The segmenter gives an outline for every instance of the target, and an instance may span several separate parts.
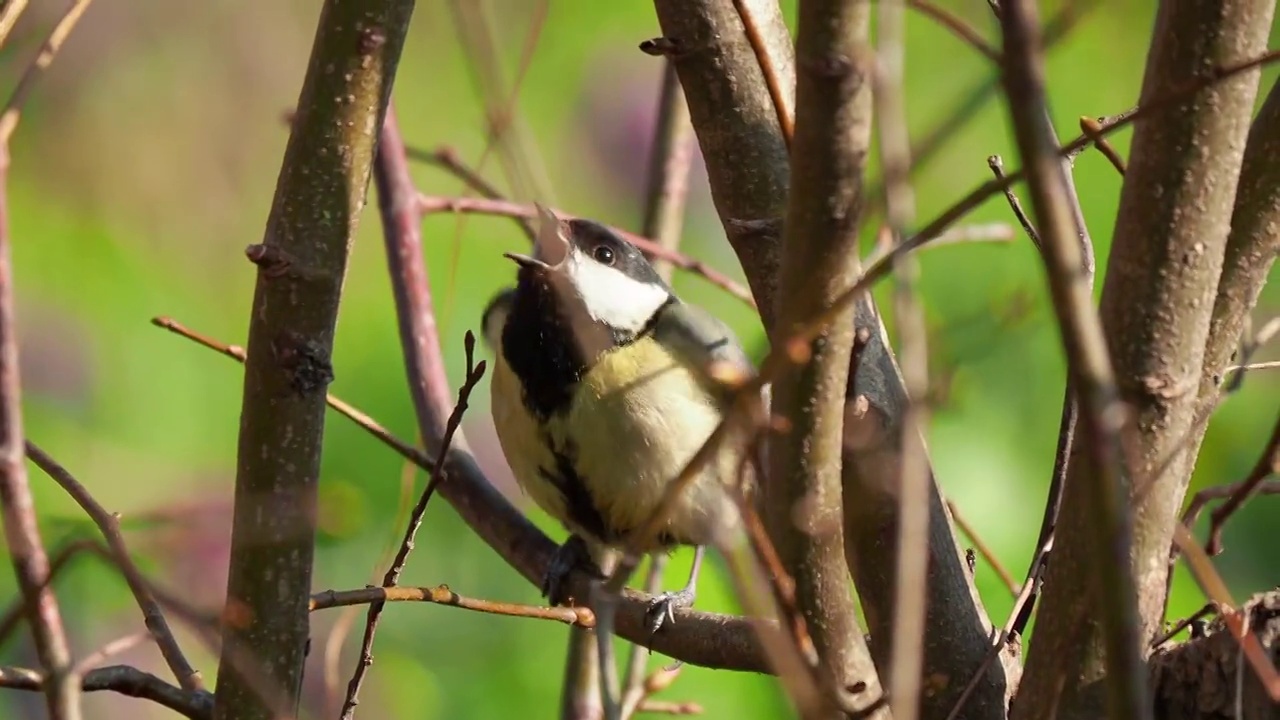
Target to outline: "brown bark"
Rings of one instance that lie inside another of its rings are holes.
[[[352,3],[328,0],[321,11],[317,33],[280,174],[263,244],[250,248],[250,258],[260,262],[249,333],[239,445],[227,600],[214,717],[226,720],[266,719],[296,708],[308,635],[316,497],[324,424],[326,387],[333,377],[330,362],[336,316],[349,250],[365,200],[377,138],[414,4],[413,0],[366,0]]]
[[[1257,80],[1256,69],[1203,89],[1137,122],[1101,304],[1103,326],[1121,396],[1133,414],[1124,431],[1125,457],[1134,494],[1132,564],[1138,600],[1138,646],[1145,647],[1160,624],[1172,530],[1193,463],[1187,443],[1195,412],[1212,309],[1227,240],[1233,202]],[[1056,542],[1046,581],[1046,594],[1027,661],[1017,717],[1048,717],[1046,698],[1063,690],[1058,718],[1095,717],[1101,710],[1100,682],[1107,671],[1103,649],[1107,636],[1096,608],[1102,599],[1079,591],[1110,557],[1096,555],[1096,517],[1091,511],[1092,442],[1081,436],[1071,462]],[[1201,0],[1160,4],[1139,105],[1147,105],[1184,88],[1203,73],[1257,56],[1264,50],[1275,4],[1264,0]],[[1022,713],[1033,704],[1045,706],[1044,712]]]
[[[775,329],[797,327],[830,305],[858,277],[857,232],[863,201],[863,170],[869,150],[871,123],[871,65],[867,61],[870,3],[841,0],[803,0],[800,5],[797,44],[796,124],[792,155],[788,212],[781,249]],[[796,597],[831,687],[844,688],[863,681],[871,688],[864,696],[873,700],[879,696],[879,684],[856,617],[850,577],[844,558],[840,472],[844,395],[853,342],[852,307],[811,343],[809,363],[783,371],[773,382],[772,413],[790,419],[791,431],[769,442],[770,473],[764,502],[773,540],[784,565],[795,581]]]

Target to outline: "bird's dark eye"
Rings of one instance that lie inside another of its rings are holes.
[[[606,245],[597,245],[593,251],[593,256],[596,261],[605,265],[612,265],[615,260],[615,254],[613,250]]]

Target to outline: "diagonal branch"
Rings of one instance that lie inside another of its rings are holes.
[[[310,593],[318,481],[325,416],[326,387],[334,375],[330,362],[338,306],[350,247],[365,200],[376,143],[414,5],[413,0],[368,0],[359,4],[326,0],[320,13],[317,32],[280,173],[260,255],[289,259],[283,266],[260,265],[249,327],[227,596],[215,713],[217,720],[268,720],[274,707],[255,691],[256,680],[282,690],[284,707],[296,708],[309,633],[307,602]],[[246,672],[239,658],[252,658],[262,674]]]
[[[118,515],[107,511],[69,471],[37,446],[27,440],[24,448],[27,456],[66,491],[89,516],[106,539],[112,561],[120,571],[143,614],[144,622],[169,667],[182,688],[189,691],[202,690],[204,686],[201,674],[192,667],[181,650],[155,597],[129,552],[121,533]]]
[[[149,700],[193,720],[210,720],[213,716],[213,696],[208,692],[199,690],[185,691],[169,684],[151,674],[130,666],[118,665],[97,668],[89,671],[82,677],[80,689],[86,692],[110,691],[126,696]],[[41,692],[45,685],[44,679],[40,673],[24,668],[0,667],[0,687]]]

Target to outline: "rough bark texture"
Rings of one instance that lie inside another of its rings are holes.
[[[1251,127],[1245,151],[1221,275],[1218,283],[1200,386],[1200,397],[1203,402],[1215,397],[1221,377],[1240,341],[1242,332],[1280,249],[1280,155],[1280,81],[1276,81]]]
[[[1150,676],[1153,689],[1155,715],[1162,720],[1280,720],[1280,703],[1273,702],[1247,661],[1241,657],[1239,643],[1219,621],[1211,624],[1205,636],[1156,652],[1150,660]],[[1280,590],[1254,596],[1246,605],[1249,616],[1248,626],[1261,643],[1271,664],[1280,664]]]
[[[858,272],[857,231],[863,198],[863,174],[871,136],[871,65],[868,61],[869,3],[855,0],[804,0],[800,4],[797,49],[796,129],[792,150],[790,199],[782,246],[775,326],[783,333],[817,315],[855,281]],[[874,688],[863,697],[879,697],[874,667],[858,627],[849,573],[844,560],[840,474],[842,410],[853,341],[852,307],[812,344],[809,363],[787,370],[774,380],[771,411],[790,420],[791,431],[769,443],[770,473],[764,504],[780,557],[795,581],[797,600],[832,687],[844,688],[861,681]]]
[[[767,329],[772,327],[777,289],[783,217],[787,201],[789,157],[763,73],[732,2],[709,0],[654,0],[663,35],[675,43],[674,62],[706,164],[713,200],[732,246],[743,267]],[[743,8],[750,14],[766,43],[773,68],[790,103],[794,101],[795,71],[791,40],[776,0],[742,0]]]
[[[764,78],[732,3],[703,0],[654,0],[664,36],[675,42],[675,61],[707,168],[713,197],[728,238],[746,273],[766,328],[773,332],[782,227],[781,216],[790,182],[788,154]],[[900,475],[901,423],[906,394],[873,301],[867,296],[855,304],[854,327],[870,330],[870,341],[850,366],[844,417],[845,446],[842,474],[846,556],[871,633],[871,649],[879,672],[888,672],[893,617],[897,534],[897,483]],[[925,674],[937,680],[929,688],[923,710],[927,717],[942,717],[982,663],[990,641],[991,625],[967,573],[949,518],[935,483],[930,483],[930,559]],[[766,40],[768,55],[785,88],[795,75],[791,45],[776,2],[745,0],[743,4]],[[1009,690],[1017,675],[1017,663],[1004,654],[984,676],[965,710],[972,717],[1002,717]]]
[[[377,139],[414,2],[410,0],[328,0],[324,5],[262,246],[250,248],[260,267],[250,323],[238,457],[230,569],[214,717],[224,720],[268,719],[296,707],[309,631],[308,603],[314,542],[314,515],[325,411],[325,389],[333,377],[330,361],[338,305],[349,249],[365,199]]]
[[[1135,490],[1134,539],[1131,556],[1138,595],[1139,641],[1144,648],[1159,627],[1172,530],[1193,463],[1187,440],[1195,411],[1212,308],[1222,264],[1248,123],[1257,88],[1257,71],[1250,71],[1196,93],[1175,106],[1137,122],[1102,298],[1101,315],[1121,395],[1133,413],[1125,429],[1125,457]],[[1092,451],[1087,447],[1073,454],[1053,556],[1046,579],[1046,591],[1020,692],[1033,699],[1047,696],[1066,678],[1057,718],[1096,717],[1101,710],[1100,680],[1105,674],[1103,630],[1095,599],[1070,589],[1085,587],[1096,568],[1094,515],[1090,512],[1090,463],[1081,460]],[[1198,0],[1160,4],[1140,100],[1143,106],[1184,87],[1206,71],[1257,56],[1264,50],[1274,4],[1268,0]]]

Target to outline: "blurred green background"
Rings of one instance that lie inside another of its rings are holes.
[[[244,342],[255,273],[242,250],[260,240],[286,137],[282,114],[296,102],[319,7],[319,1],[201,3],[98,0],[34,95],[14,141],[10,202],[28,436],[73,470],[107,507],[124,515],[128,540],[155,582],[202,608],[218,608],[224,586],[241,376],[236,364],[148,325],[162,313],[229,342]],[[1052,461],[1064,366],[1034,250],[1021,237],[1015,243],[955,245],[921,254],[936,402],[928,439],[941,486],[1015,575],[1021,577],[1030,558]],[[636,228],[662,62],[637,51],[639,41],[661,34],[649,3],[557,0],[551,4],[520,98],[561,208]],[[360,711],[361,717],[552,717],[557,705],[566,632],[562,626],[419,604],[393,604],[386,609]],[[397,457],[341,418],[330,416],[324,462],[316,589],[360,587],[380,576],[403,527],[397,515],[408,474]],[[376,214],[369,210],[354,248],[338,329],[333,392],[366,410],[403,438],[415,436]],[[1048,59],[1054,119],[1063,138],[1076,136],[1077,117],[1116,114],[1136,102],[1155,3],[1112,0],[1090,14]],[[420,1],[394,92],[402,130],[412,146],[451,145],[472,163],[484,152],[484,117],[445,2]],[[462,376],[462,339],[493,292],[513,278],[500,253],[525,242],[510,221],[442,215],[424,223],[426,253],[452,379]],[[404,580],[496,600],[535,602],[538,595],[437,501],[430,509]],[[907,101],[912,131],[919,138],[994,71],[990,63],[926,18],[908,15]],[[1259,373],[1217,414],[1195,474],[1196,487],[1237,480],[1251,467],[1275,416],[1280,375]],[[915,180],[922,223],[989,176],[985,158],[995,152],[1017,165],[1001,102],[992,101]],[[119,578],[96,561],[82,557],[56,584],[77,654],[143,628],[141,618]],[[1280,500],[1261,497],[1231,523],[1219,565],[1237,599],[1280,583],[1280,566],[1269,549]],[[714,717],[775,717],[786,707],[768,679],[689,667],[664,698],[696,700]],[[1085,152],[1075,176],[1101,261],[1105,262],[1121,179],[1099,154]],[[698,168],[695,172],[684,249],[739,277]],[[32,480],[46,543],[52,547],[96,533],[66,495],[33,467]],[[0,78],[13,83],[64,4],[36,2],[0,56]],[[471,444],[496,484],[527,508],[511,482],[487,416],[487,382],[464,425]],[[760,326],[743,306],[696,278],[677,275],[676,289],[729,320],[758,355]],[[537,3],[491,0],[509,79],[535,20]],[[325,691],[326,639],[343,610],[316,614],[305,705],[312,717],[336,717]],[[86,700],[87,718],[159,718],[171,715],[151,704],[98,694]],[[698,607],[726,613],[737,610],[715,560],[703,584]],[[992,617],[1004,619],[1012,599],[988,565],[980,560],[977,579]],[[995,33],[985,0],[943,0],[990,39]],[[39,717],[43,711],[35,694],[0,691],[4,717]],[[1169,616],[1183,617],[1204,603],[1198,590],[1180,570]],[[341,657],[333,687],[346,688],[364,613],[360,608]],[[457,194],[461,184],[421,165],[414,175],[426,193]],[[34,665],[27,637],[20,633],[0,648],[0,663]],[[211,681],[217,658],[185,629],[183,643]],[[168,676],[154,649],[143,645],[117,658]],[[1012,221],[1002,198],[971,214],[969,222]],[[1254,316],[1263,320],[1280,312],[1280,292],[1272,286]],[[683,580],[691,554],[684,550],[669,564],[668,585]],[[0,572],[0,600],[16,597],[11,576]],[[534,519],[560,540],[562,531],[532,508]],[[499,162],[488,160],[485,174],[503,186]],[[1114,141],[1126,153],[1128,132]]]

